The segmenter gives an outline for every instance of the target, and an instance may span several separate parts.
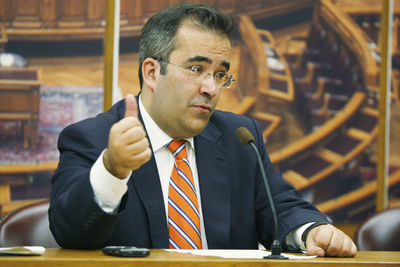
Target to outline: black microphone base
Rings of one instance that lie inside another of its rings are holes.
[[[264,256],[264,259],[289,259],[289,258],[283,255],[272,255],[272,254],[268,256]]]
[[[287,259],[289,258],[281,254],[281,246],[279,240],[276,238],[275,238],[271,246],[271,254],[269,256],[265,256],[264,259]]]

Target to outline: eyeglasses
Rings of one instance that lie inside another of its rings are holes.
[[[213,79],[216,86],[221,88],[228,89],[232,86],[231,85],[235,80],[233,75],[232,74],[228,74],[223,71],[218,71],[213,74],[209,73],[205,73],[205,69],[203,66],[199,65],[194,65],[189,67],[185,67],[181,65],[172,63],[167,61],[160,61],[180,68],[188,72],[190,76],[194,78],[195,79],[201,79],[199,78],[205,75],[205,79],[213,75]]]

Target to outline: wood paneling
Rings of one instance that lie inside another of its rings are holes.
[[[41,15],[40,0],[16,0],[9,4],[11,8],[9,9],[8,18],[12,21],[11,26],[17,28],[37,28],[41,26]]]
[[[105,7],[106,0],[0,0],[0,19],[5,25],[10,40],[54,40],[103,38],[104,33]],[[223,10],[234,15],[246,14],[252,17],[262,18],[274,16],[306,8],[312,5],[313,0],[272,0],[268,1],[258,0],[250,0],[246,1],[238,0],[197,0],[193,1],[175,0],[121,0],[120,23],[120,34],[122,37],[129,36],[137,36],[140,32],[141,28],[150,16],[163,8],[183,2],[192,2],[205,3]]]

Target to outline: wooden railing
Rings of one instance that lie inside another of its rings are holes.
[[[382,0],[350,0],[352,1],[346,0],[330,0],[343,11],[346,13],[351,14],[380,14],[382,11]],[[400,14],[400,2],[395,0],[394,1],[394,6],[393,10],[394,14]]]
[[[322,140],[337,130],[349,119],[357,112],[365,99],[365,93],[359,92],[353,95],[351,99],[341,111],[336,114],[333,118],[329,120],[322,126],[316,130],[305,136],[291,143],[280,149],[270,153],[270,158],[272,163],[276,164],[280,162],[285,159],[289,158],[315,145]]]
[[[239,73],[240,81],[239,79],[240,87],[246,89],[245,94],[249,94],[255,96],[264,95],[270,98],[275,98],[291,102],[294,98],[294,88],[292,76],[289,67],[284,58],[276,49],[274,40],[269,31],[257,29],[249,16],[241,15],[239,24],[241,39],[243,43]],[[271,60],[275,60],[276,63],[281,65],[282,70],[277,74],[272,66]],[[267,55],[267,50],[276,55]],[[281,83],[283,88],[279,88]]]
[[[330,29],[337,33],[341,37],[343,41],[349,48],[353,52],[364,71],[366,86],[378,86],[378,78],[379,68],[369,48],[367,43],[363,37],[363,32],[353,20],[345,13],[340,10],[328,0],[320,0],[319,10],[317,11],[319,19],[324,21],[329,25]]]
[[[257,98],[259,95],[259,88],[269,88],[269,70],[265,62],[266,55],[262,44],[261,37],[258,35],[257,30],[251,20],[248,16],[240,16],[239,27],[242,42],[241,49],[239,72],[239,87],[246,91],[241,92],[242,95],[249,95]]]
[[[268,72],[268,81],[269,87],[265,88],[261,87],[258,88],[260,92],[268,97],[279,99],[284,101],[291,102],[294,100],[295,94],[294,85],[292,75],[289,66],[286,61],[283,55],[278,51],[273,37],[271,33],[266,30],[262,30],[258,29],[257,32],[262,38],[262,44],[264,48],[263,51],[267,50],[274,55],[267,55],[269,54],[264,52],[266,56],[263,61],[267,66]],[[274,62],[279,66],[274,66]]]

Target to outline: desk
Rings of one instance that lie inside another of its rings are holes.
[[[114,267],[127,266],[163,267],[168,266],[180,267],[189,266],[207,266],[212,267],[216,266],[220,267],[231,266],[245,266],[249,267],[256,266],[289,266],[293,267],[324,266],[377,266],[400,266],[400,252],[370,252],[360,251],[355,258],[338,258],[330,257],[305,260],[269,260],[253,259],[249,260],[235,259],[227,259],[216,257],[208,257],[172,252],[167,252],[163,250],[152,249],[149,257],[141,258],[127,258],[108,256],[104,255],[100,250],[90,251],[75,250],[55,249],[47,249],[43,256],[0,256],[0,267],[6,266],[21,267],[73,266],[75,267],[110,266]]]
[[[39,70],[27,68],[2,68],[0,71],[0,120],[10,120],[23,121],[24,147],[26,150],[30,147],[34,149],[36,146],[38,117],[39,115],[39,102],[40,95],[39,91],[40,83]]]

